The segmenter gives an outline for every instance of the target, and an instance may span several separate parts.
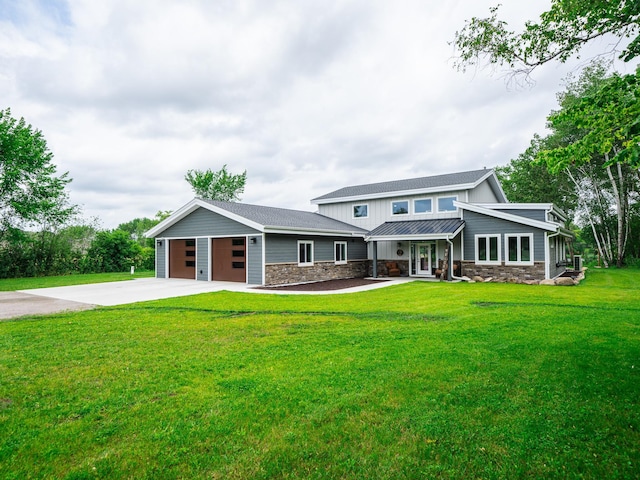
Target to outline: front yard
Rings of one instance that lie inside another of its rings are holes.
[[[285,296],[223,292],[0,323],[0,478],[376,478],[638,478],[640,459],[640,270],[591,271],[579,287],[553,287],[495,284],[412,283],[369,292],[328,296]]]

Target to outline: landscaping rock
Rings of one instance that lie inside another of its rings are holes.
[[[545,280],[541,280],[539,284],[542,285],[546,285],[555,286],[556,284],[554,280],[552,279],[543,279]]]
[[[573,286],[576,284],[572,278],[568,277],[560,277],[555,280],[555,284],[561,286]]]
[[[489,277],[484,280],[485,283],[489,283],[493,281],[493,277]]]
[[[484,278],[479,276],[474,276],[472,279],[473,281],[478,282],[484,282]]]

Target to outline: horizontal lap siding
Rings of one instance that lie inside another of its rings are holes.
[[[197,247],[196,274],[197,280],[208,281],[209,271],[209,240],[206,238],[197,238]]]
[[[166,241],[162,241],[162,245],[156,245],[156,278],[166,278],[166,266],[165,262],[166,256],[165,252],[166,246]]]
[[[359,260],[367,258],[367,249],[366,244],[363,239],[359,238],[305,236],[285,235],[268,235],[266,239],[266,263],[298,263],[298,240],[314,241],[314,261],[334,261],[334,242],[339,241],[347,241],[347,260]]]
[[[545,261],[545,238],[544,231],[536,228],[503,220],[469,211],[464,211],[465,226],[463,235],[464,237],[464,260],[475,261],[475,235],[484,234],[501,234],[501,256],[503,263],[505,260],[505,238],[504,234],[521,234],[534,233],[534,261]]]
[[[263,282],[263,273],[262,256],[263,240],[263,236],[256,236],[256,242],[254,245],[250,240],[247,244],[247,279],[249,284],[256,285],[261,285]]]
[[[546,221],[546,214],[545,210],[537,209],[532,209],[528,210],[524,209],[517,209],[517,215],[530,219],[539,221],[544,222]],[[514,210],[506,209],[496,209],[496,211],[508,214],[515,214]]]
[[[260,234],[257,230],[203,208],[199,208],[175,224],[163,231],[158,236],[170,238],[191,238],[203,236],[241,236],[255,234]]]

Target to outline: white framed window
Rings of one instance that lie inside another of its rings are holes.
[[[353,205],[353,218],[368,218],[368,204],[356,204],[358,205]]]
[[[409,201],[407,200],[402,200],[400,201],[395,201],[391,202],[392,210],[392,215],[405,215],[409,214]]]
[[[438,205],[438,212],[453,212],[458,211],[453,202],[458,200],[457,196],[448,196],[446,197],[439,197],[437,201]]]
[[[304,241],[300,240],[298,243],[298,266],[313,266],[313,259],[314,241]]]
[[[492,234],[490,235],[475,235],[475,240],[476,264],[494,264],[498,265],[501,264],[501,236],[498,234]]]
[[[506,254],[505,264],[533,265],[533,233],[528,234],[505,234]]]
[[[347,242],[343,241],[335,241],[334,244],[334,256],[335,264],[347,264]]]
[[[421,199],[415,199],[413,202],[413,208],[414,214],[425,214],[433,212],[433,203],[432,198],[423,198]]]

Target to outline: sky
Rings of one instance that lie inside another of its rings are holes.
[[[73,180],[68,187],[71,202],[81,206],[84,217],[98,219],[101,228],[111,228],[138,217],[154,217],[157,211],[176,210],[193,198],[191,187],[183,178],[189,169],[220,169],[225,164],[231,173],[248,172],[242,202],[312,211],[311,199],[345,186],[487,168],[507,164],[526,149],[535,133],[545,134],[545,119],[557,105],[555,93],[562,91],[563,79],[584,64],[583,60],[545,66],[534,73],[532,86],[509,84],[504,71],[481,68],[462,73],[453,68],[454,49],[449,42],[472,16],[486,16],[497,0],[192,0],[0,0],[0,105],[44,133],[59,174],[67,171]],[[535,19],[551,5],[549,0],[502,0],[501,15],[515,31],[528,19]]]

